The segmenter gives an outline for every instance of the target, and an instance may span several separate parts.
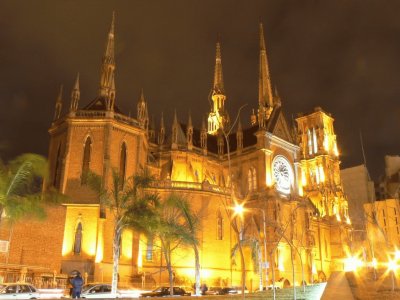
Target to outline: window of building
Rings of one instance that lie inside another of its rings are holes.
[[[87,173],[90,169],[91,148],[91,143],[92,145],[91,139],[89,136],[86,140],[84,148],[83,157],[82,170],[82,174],[81,183],[84,184],[86,183],[86,175]]]
[[[318,152],[318,148],[317,139],[315,128],[313,128],[313,147],[314,153],[317,153]]]
[[[146,260],[148,261],[152,261],[153,259],[153,239],[152,237],[148,237],[147,239],[146,252]]]
[[[307,135],[308,145],[308,149],[309,155],[312,155],[313,148],[312,145],[312,139],[311,132],[308,128]]]
[[[217,216],[217,240],[222,240],[223,238],[223,220],[222,215],[220,211],[218,211]]]
[[[81,253],[82,237],[82,224],[83,223],[79,222],[77,227],[76,228],[75,233],[74,250],[73,248],[74,254],[79,254]]]
[[[123,186],[125,181],[126,173],[126,164],[127,152],[126,145],[124,142],[121,147],[120,160],[120,164],[119,175],[121,182],[121,186]]]
[[[252,175],[251,169],[249,169],[248,172],[248,190],[251,191],[253,190],[253,186]]]

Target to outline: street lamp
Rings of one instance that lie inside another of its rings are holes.
[[[246,210],[259,210],[262,212],[263,220],[263,233],[264,253],[264,264],[261,266],[261,268],[260,272],[262,275],[262,270],[263,265],[265,269],[267,269],[267,255],[266,236],[266,220],[265,211],[260,208],[255,207],[251,208],[246,208]],[[234,208],[235,214],[242,216],[245,210],[243,205],[237,204],[236,204]],[[268,285],[268,271],[266,271],[265,274],[265,279],[266,289]],[[261,279],[260,286],[260,292],[261,290],[262,292],[263,288],[262,280]]]

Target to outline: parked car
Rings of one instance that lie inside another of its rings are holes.
[[[221,289],[220,294],[221,295],[239,294],[243,293],[242,292],[242,288],[240,287],[234,286],[232,287],[225,287]],[[246,287],[244,293],[248,293],[248,291]]]
[[[170,288],[168,287],[159,287],[151,292],[143,293],[140,296],[140,298],[153,297],[162,297],[169,296],[170,294]],[[183,296],[190,296],[191,294],[192,293],[186,292],[183,288],[177,287],[173,287],[173,293],[174,295]]]
[[[110,284],[98,283],[94,283],[90,284],[87,284],[82,287],[81,298],[93,298],[97,299],[106,298],[110,298],[111,294],[111,286]],[[117,290],[117,293],[116,298],[120,297],[120,294]]]
[[[205,295],[220,295],[221,293],[222,287],[210,287],[205,293]]]
[[[34,286],[30,284],[22,283],[5,283],[0,285],[0,299],[40,299],[40,294]]]

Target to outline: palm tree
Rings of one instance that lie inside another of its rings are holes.
[[[198,246],[198,242],[195,238],[200,230],[199,225],[200,227],[199,216],[192,211],[190,204],[187,200],[181,199],[183,200],[176,201],[176,205],[180,210],[187,227],[189,231],[193,238],[190,242],[192,247],[194,251],[195,261],[195,295],[199,296],[201,295],[200,286],[200,260]]]
[[[144,190],[150,185],[152,178],[146,170],[140,174],[132,176],[125,181],[120,176],[118,170],[112,169],[112,184],[110,188],[104,187],[102,177],[91,172],[84,174],[87,184],[98,194],[101,204],[108,208],[113,215],[114,219],[113,250],[113,261],[112,284],[111,294],[116,295],[118,280],[118,274],[120,251],[120,242],[123,230],[127,228],[131,228],[139,232],[144,232],[156,226],[154,209],[157,205],[158,201],[158,196]]]
[[[176,194],[170,194],[162,203],[159,208],[159,225],[155,233],[158,237],[160,241],[163,254],[166,262],[166,266],[169,274],[170,294],[173,295],[173,279],[174,275],[172,267],[172,253],[179,247],[185,245],[189,245],[194,247],[195,251],[197,273],[199,273],[199,257],[197,247],[198,241],[196,237],[197,227],[197,221],[195,215],[191,213],[189,202]],[[199,279],[199,274],[196,277],[196,286]]]
[[[28,153],[19,156],[6,165],[0,159],[0,222],[5,215],[12,222],[17,221],[26,216],[34,216],[40,218],[46,217],[45,208],[45,204],[50,202],[56,199],[55,194],[52,189],[43,190],[43,183],[46,179],[48,174],[48,167],[46,159],[42,156],[35,154]]]

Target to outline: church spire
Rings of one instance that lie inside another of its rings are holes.
[[[75,112],[77,111],[80,98],[80,94],[79,79],[79,73],[78,73],[76,78],[74,86],[71,93],[71,99],[70,110],[71,112]]]
[[[260,47],[259,70],[259,106],[266,107],[273,107],[273,98],[272,87],[270,77],[268,61],[265,44],[264,35],[263,25],[260,21]]]
[[[116,92],[114,76],[112,76],[111,79],[111,83],[108,94],[106,102],[107,104],[107,110],[112,111],[114,110],[115,99],[116,97]]]
[[[107,97],[110,89],[111,89],[112,80],[114,76],[115,66],[114,42],[115,11],[113,12],[112,20],[110,30],[108,34],[108,38],[104,55],[102,61],[101,74],[100,81],[99,96]]]
[[[56,102],[55,108],[54,121],[58,119],[60,117],[62,108],[62,102],[63,88],[63,84],[62,86],[61,84],[60,89]]]
[[[174,149],[178,149],[178,133],[179,125],[176,110],[174,110],[174,117],[172,127],[172,139],[171,148]]]
[[[222,96],[225,92],[224,89],[223,74],[222,70],[221,51],[220,42],[218,41],[216,45],[216,58],[214,74],[214,79],[212,95],[218,94],[222,94]]]
[[[160,129],[158,137],[158,143],[160,146],[164,144],[165,136],[165,129],[163,113],[162,111],[161,116],[160,125]]]
[[[208,118],[208,133],[215,135],[217,134],[218,129],[224,128],[229,122],[229,117],[226,112],[224,104],[226,99],[224,87],[222,67],[221,50],[220,42],[218,41],[216,45],[216,56],[214,74],[214,79],[213,86],[211,92],[211,96],[212,104],[211,111]]]
[[[145,123],[147,118],[146,117],[147,110],[146,103],[144,95],[144,91],[142,87],[138,102],[137,107],[137,119],[140,125],[143,126],[144,126]]]
[[[187,129],[187,133],[186,131],[187,137],[187,142],[188,150],[192,150],[193,148],[193,127],[191,113],[189,110],[189,115]]]

